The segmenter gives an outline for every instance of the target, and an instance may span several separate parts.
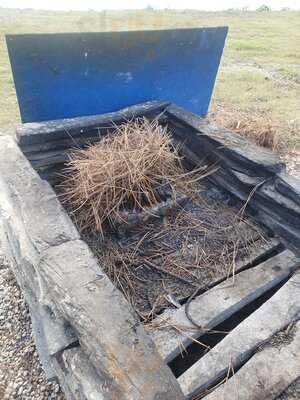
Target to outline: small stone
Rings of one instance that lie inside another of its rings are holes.
[[[9,267],[5,268],[1,264],[2,260],[0,258],[0,321],[1,337],[0,356],[1,360],[0,375],[0,393],[1,400],[45,400],[49,399],[54,400],[64,400],[64,396],[61,393],[58,385],[55,386],[48,383],[44,373],[40,365],[37,352],[33,343],[30,316],[25,301],[19,288]],[[2,384],[5,389],[1,392]],[[12,366],[8,368],[2,366]]]

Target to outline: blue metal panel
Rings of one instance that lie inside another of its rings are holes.
[[[184,29],[169,30],[90,33],[7,35],[6,39],[18,98],[22,121],[31,122],[112,112],[128,106],[150,100],[168,100],[204,117],[207,112],[227,32],[226,26],[218,28]]]

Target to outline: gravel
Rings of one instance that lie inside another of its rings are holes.
[[[300,179],[300,151],[294,150],[293,151],[287,152],[281,156],[281,159],[286,163],[287,167],[287,172],[297,178]]]
[[[47,382],[45,375],[40,364],[37,352],[33,341],[30,318],[24,299],[11,270],[5,261],[0,248],[0,400],[7,400],[13,399],[28,400],[64,400],[65,398],[61,392],[58,384]]]

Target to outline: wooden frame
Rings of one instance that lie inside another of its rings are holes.
[[[209,317],[204,323],[211,328],[246,304],[289,277],[299,265],[300,241],[300,183],[286,174],[284,166],[275,154],[259,147],[223,128],[218,127],[171,104],[164,102],[149,102],[110,114],[39,123],[24,124],[17,129],[16,141],[10,137],[0,137],[0,238],[29,306],[37,346],[43,366],[49,378],[58,378],[69,399],[91,399],[95,396],[100,399],[173,399],[179,399],[197,392],[198,386],[207,388],[209,384],[201,383],[193,378],[193,385],[189,387],[190,378],[179,378],[180,386],[167,365],[174,348],[161,351],[165,345],[167,336],[147,335],[128,303],[103,272],[86,244],[81,240],[78,232],[58,200],[50,184],[55,181],[55,174],[66,159],[68,150],[76,144],[80,146],[96,141],[111,130],[114,124],[137,117],[159,118],[161,124],[167,124],[175,139],[183,143],[182,151],[191,164],[199,164],[202,160],[201,154],[205,153],[208,160],[219,166],[218,170],[209,178],[213,183],[245,201],[257,219],[278,237],[271,251],[279,246],[279,240],[288,249],[273,261],[257,270],[260,275],[251,282],[247,268],[260,263],[257,255],[240,267],[237,293],[220,288],[235,299],[226,304],[221,311],[215,307],[214,322]],[[268,271],[275,262],[280,266],[280,270]],[[202,305],[203,297],[194,301]],[[211,295],[207,291],[206,300]],[[194,308],[197,315],[197,303]]]

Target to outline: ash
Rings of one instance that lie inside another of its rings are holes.
[[[235,272],[237,264],[248,257],[250,252],[258,248],[268,240],[263,232],[250,217],[244,217],[241,205],[227,194],[207,184],[195,195],[190,198],[180,207],[173,208],[161,216],[155,216],[146,223],[129,227],[125,225],[120,229],[107,231],[104,238],[100,235],[83,233],[82,236],[97,257],[102,268],[131,304],[139,315],[142,321],[147,322],[151,320],[164,309],[184,303],[197,289],[204,290],[217,280],[232,276]]]

